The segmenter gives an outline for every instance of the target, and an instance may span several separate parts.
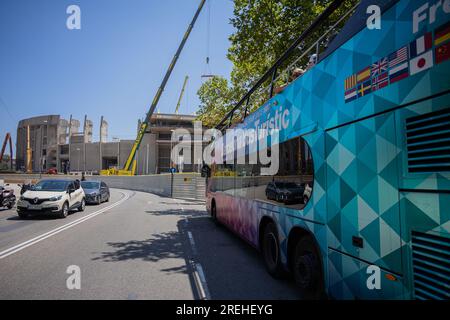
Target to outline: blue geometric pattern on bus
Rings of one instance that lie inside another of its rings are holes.
[[[315,234],[323,255],[328,293],[335,298],[414,298],[413,272],[411,261],[411,231],[430,232],[449,237],[450,228],[450,194],[410,193],[399,192],[400,188],[415,189],[450,190],[450,175],[446,173],[409,174],[407,170],[404,118],[450,107],[450,94],[443,94],[450,89],[450,60],[436,64],[431,68],[408,77],[353,101],[344,102],[344,80],[413,41],[422,35],[448,23],[450,15],[439,10],[434,24],[422,23],[418,33],[412,34],[412,13],[428,1],[422,0],[415,1],[401,0],[382,15],[382,30],[364,29],[248,117],[242,127],[253,127],[255,119],[265,122],[281,107],[290,111],[290,123],[288,128],[280,131],[280,142],[303,134],[313,153],[315,177],[312,198],[306,207],[301,211],[259,203],[257,208],[266,208],[273,219],[279,221],[279,231],[285,256],[289,233],[292,227],[300,226]],[[374,264],[382,268],[382,274],[394,273],[396,281],[382,277],[382,290],[368,290],[366,269],[369,264]],[[435,94],[434,98],[391,112],[384,112]],[[363,248],[356,248],[352,242],[353,235],[365,239]],[[260,209],[254,208],[259,215],[263,214]]]
[[[397,166],[400,149],[396,147],[395,132],[391,129],[394,125],[394,114],[390,114],[368,119],[327,133],[326,143],[327,156],[328,214],[329,244],[335,249],[378,265],[387,269],[401,273],[401,252]],[[361,250],[352,244],[352,236],[362,237],[366,242]]]
[[[331,270],[343,270],[342,276],[330,276],[330,292],[340,291],[346,288],[358,288],[360,297],[362,288],[345,282],[353,282],[355,277],[359,279],[365,271],[360,269],[361,262],[351,257],[358,258],[397,273],[402,273],[402,248],[399,204],[397,166],[401,151],[396,145],[396,138],[394,128],[394,114],[390,113],[369,119],[328,132],[326,140],[327,157],[328,213],[328,245],[332,248],[350,256],[333,259],[329,259]],[[351,241],[354,236],[364,239],[363,248],[356,248]]]

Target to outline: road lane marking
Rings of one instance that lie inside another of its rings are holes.
[[[203,297],[203,300],[209,300],[211,299],[209,291],[207,284],[205,275],[202,267],[200,263],[197,263],[195,264],[197,276],[200,280],[201,285],[200,286],[201,293]]]
[[[189,231],[188,230],[188,235],[191,247],[192,250],[194,255],[197,255],[197,252],[195,242],[191,232]]]
[[[200,300],[210,300],[211,298],[206,278],[202,266],[199,262],[195,262],[194,258],[190,258],[188,263],[192,269],[193,276],[196,288],[197,288]],[[181,215],[183,219],[186,226],[189,224],[189,221],[187,213],[181,202],[176,199],[171,198],[175,205],[178,205],[180,208],[182,213]],[[187,231],[187,233],[193,257],[198,256],[197,250],[195,242],[193,235],[191,231]]]
[[[193,259],[191,259],[191,263],[193,270],[195,280],[199,293],[200,299],[203,300],[210,300],[210,296],[208,287],[205,275],[203,271],[203,269],[200,263],[196,262],[195,263]],[[197,251],[195,241],[191,232],[189,231],[187,232],[192,252],[194,256],[197,256]]]
[[[123,196],[120,200],[108,206],[98,210],[90,214],[68,223],[38,236],[0,252],[0,259],[6,258],[6,257],[18,252],[37,243],[42,241],[59,233],[75,226],[109,210],[121,204],[130,198],[130,194],[119,191]]]

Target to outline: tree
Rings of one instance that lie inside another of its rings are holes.
[[[217,120],[222,118],[231,108],[233,104],[232,94],[226,78],[215,76],[202,84],[197,93],[200,100],[199,110],[197,112],[197,120],[202,121],[204,126],[208,126],[212,127],[216,124]]]

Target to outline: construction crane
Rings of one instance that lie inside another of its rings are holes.
[[[13,168],[13,152],[12,141],[10,133],[6,133],[6,134],[2,147],[0,154],[0,163],[3,159],[7,143],[9,142],[10,152],[10,161],[11,171]]]
[[[142,123],[140,127],[135,141],[133,145],[130,153],[128,157],[124,166],[123,170],[119,170],[118,174],[129,175],[134,174],[134,170],[136,166],[135,156],[138,149],[141,143],[153,113],[159,101],[161,96],[173,70],[176,63],[187,40],[203,7],[206,1],[207,0],[201,0],[198,8],[191,22],[188,27],[180,44],[168,68],[160,86],[157,91],[149,110],[146,115],[145,119]],[[133,171],[129,169],[133,167]]]
[[[187,83],[188,82],[189,76],[186,76],[183,84],[177,104],[175,111],[175,114],[179,114],[178,113],[182,98],[184,94]]]

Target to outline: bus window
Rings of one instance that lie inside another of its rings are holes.
[[[303,138],[299,137],[281,143],[279,147],[279,168],[278,173],[274,176],[260,176],[255,177],[255,185],[254,190],[256,199],[282,206],[286,206],[295,209],[303,209],[311,197],[314,179],[314,175],[312,155],[309,146]]]
[[[235,196],[242,197],[248,199],[254,199],[254,193],[253,186],[254,182],[253,171],[253,164],[237,164],[236,167],[235,190]]]

